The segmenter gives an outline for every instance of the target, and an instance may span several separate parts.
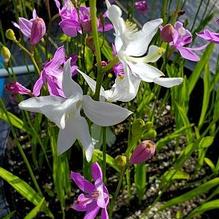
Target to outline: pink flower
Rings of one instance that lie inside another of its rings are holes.
[[[91,165],[91,172],[94,182],[93,184],[84,178],[80,173],[72,172],[71,173],[71,177],[72,179],[75,183],[84,193],[80,194],[77,199],[72,206],[73,209],[77,211],[82,211],[86,212],[84,219],[95,219],[100,209],[101,209],[101,219],[107,219],[109,218],[107,210],[107,207],[109,203],[109,194],[107,189],[103,182],[103,178],[102,171],[100,167],[97,162],[96,162]]]
[[[185,47],[192,42],[192,36],[191,32],[183,27],[183,23],[179,21],[177,21],[173,27],[171,24],[164,25],[166,26],[160,28],[161,32],[161,38],[166,42],[168,42],[171,47],[176,49],[180,53],[183,58],[193,61],[198,61],[200,60],[199,56],[195,53],[192,51],[198,51],[203,49],[207,46],[205,45],[200,47],[194,48]]]
[[[72,37],[76,37],[78,33],[82,34],[83,32],[87,33],[91,32],[91,26],[90,9],[89,7],[85,7],[83,6],[78,8],[75,8],[71,1],[72,0],[65,0],[64,4],[62,8],[61,7],[59,0],[55,0],[56,5],[59,11],[59,14],[61,18],[61,22],[59,24],[63,32],[67,35]],[[112,29],[112,25],[108,23],[107,24],[103,24],[99,18],[97,21],[98,25],[98,29],[100,32],[107,31],[111,29]],[[103,17],[106,17],[106,14],[104,14]]]
[[[36,44],[42,39],[46,32],[46,27],[45,23],[43,19],[38,17],[36,13],[36,11],[34,8],[33,13],[33,18],[29,20],[25,19],[27,18],[20,17],[18,21],[18,23],[13,22],[14,26],[18,28],[23,34],[27,39],[29,39],[31,45],[35,45]]]
[[[22,94],[31,95],[32,97],[32,92],[28,89],[23,86],[23,85],[18,82],[13,82],[6,85],[6,90],[7,90],[13,94]]]
[[[39,96],[40,94],[41,88],[46,82],[48,86],[48,90],[51,96],[59,96],[64,97],[62,86],[63,70],[63,66],[65,62],[65,50],[63,46],[60,46],[56,51],[52,59],[44,65],[43,69],[41,72],[40,76],[36,82],[35,83],[33,88],[33,92],[34,96]],[[71,60],[71,70],[73,76],[77,67],[76,65],[77,57],[77,56],[73,56]]]
[[[130,163],[133,164],[140,164],[148,160],[154,155],[156,150],[156,146],[155,143],[150,140],[145,140],[136,147],[130,159]]]
[[[148,8],[147,1],[143,0],[139,0],[141,1],[136,1],[134,5],[137,11],[138,10],[140,12],[146,13],[144,12],[146,12]]]
[[[215,43],[219,43],[219,33],[213,32],[207,29],[203,30],[202,32],[198,33],[197,34],[197,35],[207,41]]]

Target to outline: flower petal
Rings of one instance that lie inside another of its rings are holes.
[[[183,78],[167,78],[159,77],[161,78],[156,78],[154,79],[154,83],[155,83],[161,86],[168,88],[181,84],[183,82]]]
[[[122,101],[123,102],[128,102],[135,98],[137,94],[138,90],[141,80],[137,77],[136,77],[132,74],[130,74],[128,67],[126,73],[124,76],[120,77],[118,76],[116,79],[114,84],[110,90],[106,90],[105,93],[105,98],[110,102]]]
[[[30,38],[31,34],[32,22],[26,19],[21,17],[20,19],[19,17],[18,25],[19,23],[20,30],[24,35],[25,36],[28,38]]]
[[[121,107],[114,104],[103,102],[98,101],[94,101],[90,96],[85,95],[83,99],[83,106],[84,112],[89,119],[96,124],[102,126],[111,126],[119,123],[126,119],[132,112],[126,109]]]
[[[132,56],[141,56],[145,54],[152,39],[156,33],[160,25],[161,25],[163,21],[160,17],[159,19],[148,21],[150,22],[145,23],[142,29],[143,30],[137,31],[139,32],[132,33],[131,38],[130,38],[125,51],[126,54]],[[125,32],[124,34],[126,34]]]
[[[49,66],[51,69],[56,68],[58,68],[59,69],[61,65],[65,62],[65,51],[64,46],[62,46],[58,48],[55,53],[53,57],[49,62]]]
[[[35,83],[33,87],[33,92],[34,96],[39,96],[40,94],[41,89],[44,83],[43,77],[43,73],[41,73],[40,76]]]
[[[69,58],[64,65],[63,81],[62,84],[63,90],[66,97],[69,97],[73,95],[83,95],[83,92],[80,86],[74,81],[73,82],[71,71],[71,58]]]
[[[140,77],[143,81],[148,82],[154,82],[152,81],[156,78],[165,75],[160,70],[152,66],[145,63],[139,62],[135,64],[128,62],[128,66],[129,66],[133,74],[134,74]]]
[[[65,129],[61,130],[60,130],[58,138],[58,144],[59,154],[63,153],[65,151],[71,147],[75,140],[76,139],[81,143],[84,148],[87,161],[91,160],[94,148],[94,143],[90,135],[89,130],[89,128],[86,119],[80,116],[81,115],[76,115],[72,118],[67,118],[66,120],[66,124]],[[72,116],[74,115],[69,115]]]
[[[91,207],[92,204],[93,206],[95,201],[92,199],[87,197],[83,194],[80,194],[77,199],[73,204],[71,207],[75,210],[78,211],[82,212],[84,211],[88,211]]]
[[[32,112],[38,112],[44,114],[48,119],[52,121],[60,128],[64,128],[65,124],[65,109],[63,109],[62,104],[65,100],[65,99],[60,97],[54,96],[42,96],[40,97],[36,97],[30,98],[19,103],[19,108],[25,110]]]
[[[71,178],[80,189],[81,190],[84,192],[89,193],[91,193],[95,190],[95,186],[83,177],[80,173],[74,172],[72,170],[71,174]]]
[[[155,46],[156,45],[151,45],[149,48],[147,55],[144,58],[143,56],[143,60],[147,63],[150,63],[148,62],[152,63],[156,62],[163,54],[164,50],[163,48]]]
[[[180,47],[178,48],[177,48],[180,53],[182,57],[188,60],[194,61],[196,62],[200,60],[199,56],[195,53],[192,51],[193,50],[187,47]]]
[[[94,208],[93,208],[86,212],[86,213],[84,217],[84,219],[95,219],[97,215],[100,208],[97,206]]]
[[[99,179],[102,181],[103,180],[103,176],[101,168],[97,162],[96,162],[92,164],[91,167],[91,173],[94,180],[95,182],[98,178]]]
[[[103,208],[101,211],[101,219],[109,219],[109,214],[108,216],[107,208]]]
[[[95,93],[96,85],[96,81],[94,80],[86,74],[81,71],[78,69],[77,70],[83,77],[91,89],[93,93]],[[100,95],[104,97],[105,95],[103,87],[101,85],[100,94]]]

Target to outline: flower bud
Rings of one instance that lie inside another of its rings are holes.
[[[41,18],[37,17],[37,18],[33,20],[31,31],[30,42],[33,45],[37,44],[41,39],[42,39],[46,32],[46,26],[44,20]]]
[[[137,10],[141,12],[146,12],[148,8],[147,2],[144,0],[145,1],[141,0],[140,1],[136,1],[134,5],[136,9]]]
[[[116,165],[120,168],[124,168],[126,166],[127,160],[126,156],[122,155],[118,155],[115,159],[115,161]]]
[[[26,88],[18,82],[13,82],[11,83],[10,83],[6,85],[6,89],[13,94],[21,94],[32,95],[31,91],[30,90]]]
[[[149,130],[145,133],[143,137],[147,139],[154,139],[157,135],[157,134],[156,130],[152,129]]]
[[[155,153],[156,148],[156,144],[150,140],[145,140],[137,146],[133,152],[133,153],[130,159],[130,163],[133,164],[140,164],[150,159]]]
[[[166,42],[171,43],[169,42],[173,41],[174,27],[170,24],[169,24],[165,25],[165,26],[161,28],[160,32],[160,36],[163,41]]]
[[[1,50],[1,54],[4,59],[4,62],[7,63],[8,63],[8,62],[10,59],[11,55],[10,51],[7,47],[3,46]]]
[[[14,31],[11,29],[7,29],[6,32],[6,38],[13,41],[16,41],[16,37]]]
[[[153,124],[151,121],[149,121],[145,123],[145,128],[148,130],[152,128]]]

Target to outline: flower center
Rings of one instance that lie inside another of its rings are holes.
[[[91,195],[92,198],[96,200],[97,200],[100,194],[99,191],[95,190],[97,191],[94,191]]]

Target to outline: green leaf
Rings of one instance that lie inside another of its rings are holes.
[[[217,200],[214,200],[207,202],[196,208],[188,215],[188,218],[194,218],[194,216],[200,215],[207,211],[213,210],[214,209],[218,209],[219,207],[219,199],[215,199]]]
[[[42,198],[42,199],[39,204],[30,211],[24,218],[25,219],[31,219],[36,218],[37,214],[43,209],[44,201],[45,203],[45,198]]]
[[[183,171],[179,170],[171,170],[167,171],[164,175],[166,181],[173,180],[188,179],[189,179],[189,174]]]
[[[106,163],[117,171],[120,172],[120,170],[116,164],[115,159],[109,155],[107,153],[106,156]],[[97,149],[95,149],[93,155],[93,161],[97,161],[101,163],[103,160],[103,155],[102,151],[101,151]]]
[[[200,117],[198,125],[199,129],[200,129],[203,124],[205,120],[206,114],[208,108],[210,97],[210,92],[211,94],[210,87],[210,72],[208,62],[205,66],[205,71],[203,79],[204,85],[204,93],[203,97],[202,108]]]
[[[168,201],[159,209],[162,210],[169,207],[173,206],[192,199],[193,198],[207,192],[212,188],[218,185],[219,183],[219,177],[217,177],[203,184],[202,184],[196,188],[179,196]]]
[[[85,47],[85,59],[86,69],[88,73],[93,67],[94,63],[94,55],[90,48],[86,46]]]
[[[213,172],[215,172],[215,168],[216,168],[214,164],[210,159],[205,157],[204,160],[205,163],[210,167]]]
[[[139,165],[135,165],[135,173],[134,177],[135,183],[137,194],[139,200],[142,200],[145,193],[146,187],[146,165],[144,164],[137,164]]]
[[[217,89],[216,99],[214,109],[213,118],[215,122],[219,119],[219,89]]]
[[[207,137],[203,137],[200,142],[199,144],[199,148],[207,148],[212,145],[213,141],[214,141],[214,137],[212,136],[205,136]]]
[[[108,42],[103,36],[99,35],[99,42],[101,51],[106,58],[110,61],[113,59],[112,49]]]
[[[3,219],[10,219],[14,216],[15,212],[16,211],[13,211],[11,212],[2,218]]]
[[[189,128],[191,128],[191,124],[190,126],[186,126],[179,129],[169,135],[168,135],[163,138],[162,137],[159,141],[158,140],[156,144],[157,148],[157,152],[158,151],[165,145],[172,140],[177,138],[181,136],[183,132]]]
[[[2,108],[0,108],[0,119],[1,119],[14,126],[17,128],[22,130],[28,132],[28,131],[25,126],[24,122],[12,113],[11,113],[7,111],[7,112],[6,114]]]
[[[22,180],[18,177],[14,175],[8,171],[0,167],[0,177],[6,181],[19,193],[29,201],[33,203],[34,205],[38,205],[41,202],[42,198],[37,192],[24,181]]]
[[[188,95],[190,96],[199,78],[201,73],[203,70],[204,66],[208,63],[210,58],[211,58],[211,55],[213,51],[214,45],[213,43],[210,43],[205,50],[200,60],[196,65],[194,71],[193,71],[191,76],[189,78],[188,91]]]
[[[178,104],[175,102],[175,104],[179,113],[179,115],[184,125],[185,126],[187,127],[191,126],[191,125],[187,116],[187,114],[185,110]],[[185,131],[188,141],[191,142],[193,138],[192,133],[192,132],[191,128],[189,128]]]

